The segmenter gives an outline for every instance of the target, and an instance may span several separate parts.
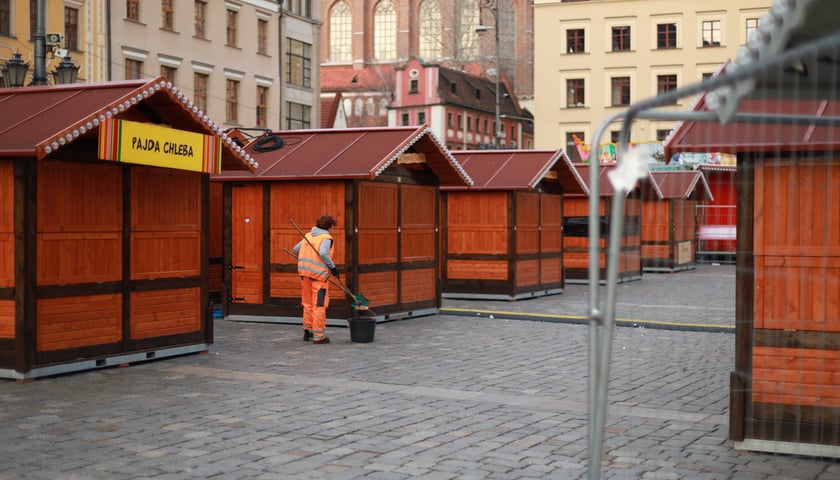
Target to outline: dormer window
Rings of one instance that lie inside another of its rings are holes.
[[[480,89],[476,89],[475,93],[476,99],[480,99],[481,97],[481,91]]]
[[[451,93],[456,93],[456,84],[452,83],[450,86]]]

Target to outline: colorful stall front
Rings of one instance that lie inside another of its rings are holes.
[[[563,260],[566,283],[588,283],[589,251],[588,229],[589,221],[589,193],[584,195],[578,194],[565,195],[563,212],[564,222]],[[626,196],[624,215],[625,217],[618,263],[618,283],[641,279],[642,274],[641,253],[641,228],[642,216],[640,187],[638,186]],[[599,281],[604,282],[606,278],[608,239],[612,214],[614,191],[607,177],[607,173],[610,169],[615,168],[615,164],[600,164],[599,189],[600,198],[598,205],[600,222],[599,257]],[[575,166],[580,176],[586,183],[588,192],[591,164],[578,162]]]
[[[703,164],[696,167],[704,175],[714,199],[699,202],[697,216],[698,232],[697,262],[735,263],[736,251],[736,220],[737,216],[736,187],[735,181],[737,168],[735,165]]]
[[[335,240],[335,259],[342,278],[353,297],[332,286],[328,322],[346,325],[346,320],[361,314],[353,306],[357,294],[369,300],[369,312],[380,321],[438,313],[441,300],[439,280],[440,187],[444,185],[466,186],[473,183],[467,173],[427,127],[411,127],[282,131],[242,143],[260,165],[255,174],[227,172],[213,178],[223,184],[224,314],[231,320],[295,323],[301,322],[300,283],[295,260],[288,252],[301,238],[294,225],[307,233],[321,214],[331,214],[338,222],[332,233]]]
[[[840,141],[838,121],[815,124],[761,124],[732,122],[727,125],[687,122],[680,126],[665,147],[671,151],[732,151],[739,157],[735,181],[737,197],[736,349],[735,368],[731,375],[730,437],[739,449],[821,456],[840,457],[840,267]],[[840,101],[804,98],[800,100],[742,100],[738,111],[763,115],[783,113],[827,120],[840,117]]]
[[[444,187],[442,218],[443,229],[441,283],[444,298],[482,298],[512,300],[561,293],[565,287],[562,256],[563,242],[563,193],[588,194],[586,185],[564,152],[557,150],[477,150],[473,151],[453,151],[454,156],[476,183],[473,187]]]
[[[698,201],[713,201],[712,195],[702,173],[694,170],[655,170],[650,172],[650,181],[642,183],[642,234],[641,238],[642,264],[644,272],[673,272],[695,268],[696,230],[695,218]]]
[[[0,89],[0,190],[0,377],[20,380],[207,350],[213,339],[212,320],[208,314],[207,279],[208,221],[206,211],[210,172],[218,172],[220,168],[249,170],[249,159],[232,148],[219,129],[200,112],[192,111],[190,101],[163,79],[110,83]]]

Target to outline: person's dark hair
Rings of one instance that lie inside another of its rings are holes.
[[[319,229],[328,230],[334,226],[336,222],[332,216],[328,215],[323,215],[317,219],[316,225]]]

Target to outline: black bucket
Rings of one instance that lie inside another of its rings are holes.
[[[350,332],[350,338],[352,342],[363,343],[368,343],[373,341],[374,337],[376,322],[376,318],[364,318],[356,317],[358,318],[348,319],[348,323]]]

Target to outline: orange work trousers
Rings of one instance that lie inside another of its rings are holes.
[[[327,279],[318,279],[305,276],[301,276],[301,303],[303,307],[303,329],[311,331],[313,341],[318,341],[323,340],[326,336],[326,310],[329,304],[328,282]]]

